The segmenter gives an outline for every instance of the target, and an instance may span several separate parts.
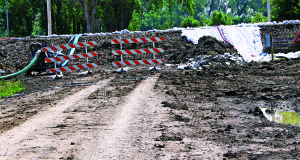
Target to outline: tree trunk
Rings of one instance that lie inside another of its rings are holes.
[[[210,8],[209,11],[208,15],[211,15],[214,9],[214,0],[211,0]]]
[[[100,29],[100,21],[98,25],[99,20],[96,16],[96,10],[97,6],[104,8],[104,13],[105,12],[110,13],[112,14],[106,14],[106,15],[103,19],[104,24],[106,31],[107,32],[111,32],[128,28],[134,9],[135,2],[130,3],[125,1],[120,1],[114,0],[109,2],[105,1],[105,5],[110,5],[110,7],[102,6],[99,5],[102,4],[103,6],[103,1],[101,4],[101,1],[97,0],[89,0],[91,1],[91,5],[89,8],[87,1],[88,0],[72,0],[75,2],[80,5],[84,12],[87,30],[85,32],[90,33],[94,32],[94,24],[98,32]],[[112,10],[106,10],[105,8],[112,8]]]
[[[104,17],[104,20],[103,20],[106,31],[107,32],[111,32],[123,30],[128,28],[134,9],[134,3],[125,3],[118,1],[114,1],[111,3],[106,5],[111,5],[111,8],[113,8],[113,13],[106,17]]]
[[[96,16],[95,23],[95,31],[96,33],[100,33],[101,31],[100,17],[98,16]]]
[[[91,33],[94,32],[94,28],[95,18],[96,8],[98,4],[98,1],[100,0],[91,0],[91,5],[89,10],[89,8],[86,0],[79,0],[74,2],[76,2],[76,3],[80,5],[84,12],[85,19],[86,23],[86,28],[87,26],[86,31],[87,33]]]
[[[81,27],[81,23],[80,22],[76,22],[76,30],[77,28],[76,33],[80,34],[78,33],[82,33]]]

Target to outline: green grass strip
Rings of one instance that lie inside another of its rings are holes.
[[[8,81],[0,81],[0,100],[2,96],[3,97],[6,97],[15,95],[17,92],[21,91],[25,88],[23,84],[20,80],[12,80]]]

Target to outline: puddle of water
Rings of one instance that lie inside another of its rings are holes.
[[[277,122],[275,123],[289,124],[300,127],[300,117],[296,112],[292,111],[283,111],[276,109],[276,110],[272,112],[267,112],[270,111],[270,108],[261,108],[262,111],[265,117],[270,121]]]

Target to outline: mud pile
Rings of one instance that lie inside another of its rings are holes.
[[[111,42],[112,39],[126,38],[143,38],[155,36],[164,37],[164,41],[155,43],[155,47],[158,48],[160,47],[165,48],[165,52],[157,55],[156,58],[163,58],[167,55],[180,48],[180,50],[185,50],[186,44],[178,45],[180,43],[180,39],[181,31],[166,31],[162,32],[151,32],[153,33],[145,32],[137,33],[117,34],[99,35],[85,36],[81,36],[77,42],[94,41],[98,44],[90,47],[86,47],[88,52],[97,52],[99,56],[89,59],[89,63],[99,63],[99,65],[111,66],[111,62],[120,60],[120,56],[112,56],[112,50],[119,50],[121,49],[120,45],[112,45]],[[29,48],[30,44],[44,42],[44,41],[52,43],[54,45],[61,45],[71,43],[73,43],[73,41],[70,42],[71,37],[65,36],[60,36],[56,37],[40,38],[32,37],[28,37],[21,39],[8,39],[0,41],[0,70],[5,71],[7,74],[15,72],[19,70],[24,67],[32,60],[31,55]],[[123,44],[122,49],[154,48],[152,43],[139,43],[137,44]],[[137,55],[123,56],[124,60],[139,59],[143,56],[142,58],[147,58],[151,59],[153,55],[151,53],[146,55]],[[76,59],[78,60],[73,60],[67,65],[73,65],[85,63],[87,61],[84,59]],[[76,48],[74,54],[79,54],[85,52],[85,48]],[[71,50],[63,50],[62,53],[68,55]]]
[[[225,42],[220,41],[213,37],[209,36],[203,36],[198,40],[198,44],[195,45],[188,41],[186,37],[182,37],[181,39],[186,49],[185,51],[176,52],[171,55],[169,61],[171,63],[182,63],[187,62],[190,58],[195,58],[201,55],[224,55],[225,53],[229,53],[232,55],[237,55],[238,51],[234,48],[234,46],[230,44],[226,44]]]
[[[154,32],[150,33],[146,32],[137,33],[115,34],[105,35],[81,36],[77,42],[94,41],[98,44],[87,48],[87,52],[97,52],[99,56],[88,59],[90,63],[98,63],[103,66],[111,67],[111,62],[120,60],[120,57],[111,55],[112,50],[119,50],[121,47],[120,45],[112,45],[111,40],[120,38],[139,38],[155,36],[164,37],[164,41],[155,43],[155,48],[164,48],[165,52],[157,54],[155,58],[161,58],[165,59],[167,63],[179,64],[185,62],[191,58],[195,58],[200,55],[216,55],[214,54],[222,55],[225,53],[229,53],[233,55],[237,54],[237,50],[232,45],[219,41],[213,37],[207,36],[200,38],[198,44],[194,45],[192,42],[188,41],[186,37],[181,37],[181,31],[165,31],[161,32]],[[0,70],[5,71],[6,74],[13,73],[25,67],[32,59],[30,54],[29,45],[31,44],[45,41],[50,42],[54,45],[60,45],[69,43],[71,37],[62,36],[62,37],[43,38],[29,37],[22,39],[0,40]],[[132,49],[153,48],[153,43],[140,43],[136,44],[123,44],[122,49]],[[141,55],[127,55],[123,56],[123,60],[148,59],[153,59],[153,54],[143,54]],[[85,63],[87,59],[79,59],[73,60],[67,65],[76,65]],[[76,48],[74,54],[85,53],[85,48]],[[66,55],[70,54],[68,49],[61,52]]]

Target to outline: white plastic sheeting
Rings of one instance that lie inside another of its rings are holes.
[[[244,60],[248,62],[253,61],[257,61],[269,59],[269,56],[264,56],[266,55],[262,53],[263,48],[262,46],[260,33],[259,28],[257,25],[235,25],[231,26],[220,26],[222,32],[225,38],[228,39],[231,44],[237,49],[239,53],[244,59]],[[194,42],[192,43],[197,44],[200,37],[205,36],[211,36],[221,41],[223,41],[223,39],[217,28],[218,27],[203,27],[199,28],[193,28],[181,29],[182,31],[182,36],[186,36],[188,40]]]
[[[262,45],[260,32],[258,27],[254,25],[235,25],[231,26],[221,26],[222,31],[224,35],[234,46],[238,51],[240,55],[244,58],[244,60],[248,62],[253,61],[269,60],[269,55],[265,55],[263,52],[263,47]]]
[[[228,26],[220,26],[222,33],[227,40],[235,47],[246,62],[255,61],[271,61],[271,56],[263,52],[263,49],[259,27],[259,26],[264,25],[289,24],[287,23],[300,23],[300,20],[290,20],[292,21],[287,21],[276,23],[278,22],[268,22],[252,24],[243,24]],[[197,44],[200,37],[209,35],[221,41],[223,41],[222,37],[218,31],[217,27],[203,27],[199,28],[177,28],[182,31],[182,36],[186,36],[188,40],[194,42],[192,43]],[[282,55],[280,54],[275,54],[275,56],[283,56],[288,58],[292,58],[299,57],[300,53],[296,52],[297,53],[291,53]]]

